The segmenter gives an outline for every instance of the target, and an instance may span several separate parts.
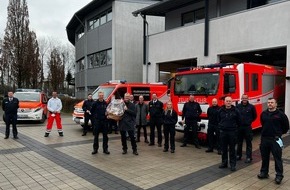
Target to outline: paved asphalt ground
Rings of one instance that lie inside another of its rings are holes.
[[[4,140],[5,127],[1,112],[0,129],[0,189],[7,190],[17,189],[21,190],[28,189],[38,190],[47,189],[51,190],[56,189],[66,190],[69,189],[119,189],[148,189],[153,190],[170,189],[174,190],[181,189],[224,190],[228,189],[235,190],[248,189],[246,190],[269,189],[290,189],[290,150],[289,146],[290,140],[290,136],[284,135],[284,142],[286,146],[283,151],[284,165],[284,179],[281,185],[274,184],[275,173],[273,159],[270,163],[270,179],[260,180],[256,177],[259,172],[261,162],[259,150],[259,132],[255,132],[253,143],[253,162],[250,164],[244,164],[245,155],[242,161],[237,161],[237,172],[231,172],[229,168],[223,169],[217,168],[221,161],[221,157],[216,152],[212,153],[205,153],[206,147],[198,149],[191,145],[187,147],[181,148],[181,144],[182,134],[177,133],[176,138],[176,152],[173,154],[169,152],[162,152],[163,148],[155,146],[152,147],[147,145],[142,137],[140,143],[138,143],[138,156],[133,155],[130,148],[127,155],[122,155],[122,150],[120,136],[119,134],[109,134],[109,147],[110,155],[106,155],[102,153],[102,148],[97,155],[91,155],[93,136],[91,132],[85,137],[81,136],[82,131],[80,126],[76,125],[71,119],[70,114],[64,114],[62,117],[64,137],[59,137],[55,126],[49,138],[44,138],[45,124],[26,122],[18,124],[19,139],[15,140],[11,138]],[[128,140],[129,149],[130,144]]]

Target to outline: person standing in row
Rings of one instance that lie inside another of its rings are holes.
[[[150,124],[150,141],[149,146],[153,146],[155,143],[155,127],[157,128],[158,140],[158,147],[162,147],[162,127],[161,127],[163,123],[163,103],[157,99],[157,94],[155,93],[152,94],[152,99],[149,103]]]
[[[163,125],[164,129],[163,129],[165,141],[164,148],[163,152],[168,152],[169,146],[169,134],[170,136],[170,145],[171,153],[174,153],[175,151],[175,125],[177,122],[177,114],[175,110],[173,109],[171,100],[168,102],[167,102],[165,111],[164,112],[164,123]]]
[[[248,99],[248,95],[244,94],[243,94],[241,99],[242,99],[241,103],[237,105],[237,109],[238,109],[241,115],[241,125],[238,130],[238,137],[237,156],[237,160],[241,160],[242,156],[243,139],[245,139],[246,143],[246,158],[245,163],[251,163],[252,159],[252,142],[253,136],[251,123],[257,118],[257,113],[255,107],[251,104],[249,103]]]
[[[214,148],[214,144],[216,144],[216,147],[219,155],[221,154],[220,135],[218,124],[218,112],[220,108],[218,105],[218,102],[216,98],[213,98],[212,101],[212,106],[209,107],[207,111],[208,121],[208,128],[207,132],[208,142],[208,148],[206,151],[207,153],[212,152],[213,152]]]
[[[261,137],[260,150],[262,159],[262,163],[261,167],[260,172],[261,173],[256,176],[260,179],[268,178],[270,156],[270,152],[272,152],[274,158],[275,164],[275,169],[276,173],[275,182],[277,184],[281,184],[283,177],[283,170],[282,153],[283,143],[281,138],[283,133],[284,135],[289,129],[289,121],[287,116],[281,111],[277,109],[277,101],[273,98],[269,98],[267,102],[268,108],[260,114],[260,119],[262,126]]]
[[[18,139],[18,133],[16,123],[17,125],[17,113],[19,106],[19,101],[18,99],[14,97],[14,93],[11,91],[9,92],[8,93],[8,97],[3,100],[2,104],[2,108],[5,113],[5,118],[6,128],[5,135],[4,139],[8,139],[10,134],[10,126],[12,123],[12,131],[14,139]]]
[[[183,147],[187,146],[187,144],[189,140],[190,133],[190,129],[192,129],[193,136],[193,140],[195,147],[199,149],[201,148],[198,141],[198,125],[197,123],[200,119],[200,115],[202,112],[201,108],[199,103],[194,101],[194,95],[190,95],[189,97],[189,101],[185,103],[182,112],[182,123],[186,125],[186,126],[184,129],[184,135],[183,144],[180,146]]]
[[[59,134],[59,136],[63,137],[63,133],[61,121],[61,115],[60,113],[62,109],[62,103],[60,99],[59,99],[56,91],[54,91],[53,93],[52,91],[52,96],[49,100],[47,104],[47,108],[49,112],[48,120],[46,130],[44,137],[48,137],[51,131],[54,120],[56,120],[57,129]]]
[[[222,162],[219,168],[227,168],[228,166],[228,151],[229,149],[230,166],[231,171],[236,171],[236,152],[235,148],[237,140],[237,134],[238,128],[240,125],[240,121],[241,117],[239,112],[236,108],[236,107],[232,105],[232,98],[228,96],[226,98],[225,96],[224,104],[220,109],[218,113],[218,120],[219,124],[221,141],[222,147]]]
[[[92,121],[93,117],[91,113],[91,109],[94,102],[93,97],[92,99],[92,94],[90,93],[89,92],[88,97],[84,102],[82,108],[84,112],[84,123],[83,132],[82,136],[86,136],[87,132],[89,129],[88,123],[90,120],[92,125]]]
[[[103,136],[103,153],[106,154],[110,154],[110,152],[108,150],[108,122],[106,108],[107,110],[107,104],[105,100],[104,99],[104,93],[102,92],[98,92],[98,98],[93,104],[91,109],[91,113],[93,118],[93,131],[94,137],[93,150],[92,154],[96,154],[98,153],[99,145],[99,133],[102,132]]]
[[[140,136],[141,128],[143,128],[144,136],[144,141],[145,143],[149,143],[148,139],[147,138],[147,128],[146,130],[147,124],[147,117],[149,110],[148,105],[144,102],[144,98],[141,94],[141,96],[139,96],[139,101],[136,105],[136,118],[137,136],[137,142],[140,142]]]
[[[136,112],[135,105],[129,101],[130,94],[129,93],[125,93],[124,98],[125,107],[124,108],[125,111],[123,115],[121,120],[119,121],[119,125],[121,136],[122,147],[123,151],[122,154],[127,154],[127,152],[128,146],[127,148],[126,132],[127,132],[131,141],[131,145],[133,150],[133,154],[136,155],[138,155],[137,149],[137,145],[135,139],[134,134],[136,122],[135,123],[136,117]]]

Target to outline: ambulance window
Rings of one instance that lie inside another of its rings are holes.
[[[257,91],[258,89],[258,74],[254,73],[256,74],[252,74],[252,78],[251,76],[252,81],[251,90],[253,91]]]
[[[124,94],[127,92],[127,88],[125,87],[121,88],[118,88],[114,94],[115,95],[115,99],[123,99],[124,98]]]
[[[249,73],[246,73],[245,76],[245,92],[249,92]]]

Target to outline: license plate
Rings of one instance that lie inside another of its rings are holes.
[[[18,115],[18,118],[27,118],[29,116],[27,115]]]

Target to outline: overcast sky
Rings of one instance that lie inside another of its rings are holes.
[[[28,12],[29,10],[30,29],[36,32],[37,37],[47,37],[60,40],[63,42],[68,42],[66,32],[66,27],[68,23],[74,14],[76,12],[88,4],[92,0],[27,0]],[[9,3],[9,0],[0,0],[0,38],[3,39],[4,31],[6,27],[7,19],[7,7]]]

